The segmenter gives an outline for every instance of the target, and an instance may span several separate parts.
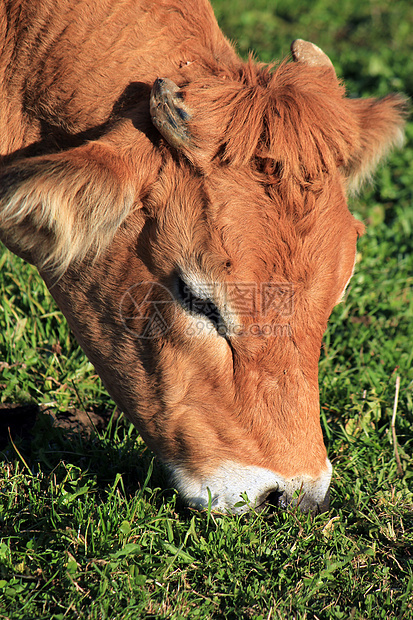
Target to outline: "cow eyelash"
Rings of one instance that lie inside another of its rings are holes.
[[[220,335],[225,336],[227,331],[221,314],[219,310],[212,300],[198,297],[186,282],[180,277],[178,277],[177,285],[177,289],[179,300],[183,308],[189,313],[204,316],[213,324]]]

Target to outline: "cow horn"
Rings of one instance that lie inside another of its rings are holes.
[[[158,130],[171,146],[178,148],[187,145],[190,140],[190,135],[187,124],[191,117],[191,115],[183,100],[182,94],[179,88],[172,80],[165,78],[157,78],[151,91],[150,104],[150,112],[153,123]]]
[[[295,39],[291,45],[291,50],[294,61],[303,63],[312,66],[323,66],[331,68],[334,70],[333,64],[329,58],[319,47],[312,43],[301,39]]]

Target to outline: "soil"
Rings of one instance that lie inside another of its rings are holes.
[[[33,428],[39,415],[48,415],[52,417],[54,425],[65,430],[80,433],[88,436],[95,428],[99,431],[106,427],[112,414],[112,410],[104,410],[100,412],[92,411],[84,411],[80,409],[74,409],[64,412],[57,412],[49,408],[34,403],[24,404],[20,404],[0,403],[0,449],[3,449],[9,441],[10,435],[13,439],[17,437],[24,439],[29,439]]]

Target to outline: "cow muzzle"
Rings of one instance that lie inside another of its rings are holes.
[[[326,458],[326,466],[324,471],[316,478],[303,474],[288,478],[264,468],[253,466],[247,466],[229,461],[222,464],[211,473],[205,476],[201,476],[190,473],[180,466],[168,466],[174,483],[185,503],[189,506],[201,510],[210,508],[214,511],[237,514],[247,513],[253,510],[260,511],[267,507],[284,509],[290,506],[297,506],[304,512],[320,513],[329,510],[329,493],[332,470],[330,461]]]

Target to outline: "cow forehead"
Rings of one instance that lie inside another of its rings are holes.
[[[183,270],[212,274],[214,278],[227,278],[231,275],[242,281],[268,281],[276,275],[281,280],[303,280],[309,271],[309,263],[337,261],[337,244],[349,243],[354,247],[355,228],[353,218],[348,210],[339,174],[327,176],[323,187],[317,191],[292,187],[288,194],[282,188],[267,186],[265,177],[254,172],[251,168],[218,167],[205,179],[198,178],[189,167],[171,184],[160,179],[159,183],[167,194],[164,198],[158,237],[163,256],[169,255]],[[159,210],[152,215],[157,218]]]
[[[249,167],[218,166],[209,176],[202,178],[188,164],[179,169],[177,175],[159,179],[157,202],[164,205],[153,210],[153,236],[145,242],[142,238],[139,244],[151,247],[151,260],[166,284],[176,291],[179,279],[188,296],[212,301],[218,309],[227,327],[245,325],[255,321],[280,325],[282,330],[292,321],[296,322],[312,308],[314,319],[321,329],[350,277],[354,262],[356,235],[355,221],[348,210],[340,176],[326,175],[325,184],[317,192],[301,188],[298,200],[294,200],[296,194],[286,195],[281,188],[266,185],[264,176],[258,174]]]

